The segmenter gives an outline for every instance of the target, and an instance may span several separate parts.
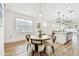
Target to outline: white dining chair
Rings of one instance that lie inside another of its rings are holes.
[[[36,52],[40,53],[40,57],[41,56],[43,51],[44,51],[45,46],[45,42],[41,40],[33,40],[32,43],[34,47],[33,50],[34,51],[33,54],[34,56],[34,52]],[[34,44],[37,44],[38,46],[38,51],[35,50],[35,48]]]
[[[45,51],[47,55],[50,55],[55,52],[55,42],[54,44],[52,39],[50,39],[46,41],[46,45],[45,48],[46,46],[46,51]]]

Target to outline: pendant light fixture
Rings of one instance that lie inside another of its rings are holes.
[[[37,16],[41,17],[42,15],[42,10],[41,12],[42,6],[41,2],[39,5],[39,15]]]

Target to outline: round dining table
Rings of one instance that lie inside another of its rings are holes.
[[[32,39],[30,40],[40,40],[44,41],[50,39],[50,36],[46,35],[42,35],[42,37],[40,37],[36,35],[32,35],[30,38]]]
[[[38,51],[38,45],[46,44],[45,43],[45,41],[50,39],[50,36],[46,35],[42,35],[42,37],[40,37],[36,35],[33,35],[29,38],[31,39],[31,43],[35,45],[35,51]]]

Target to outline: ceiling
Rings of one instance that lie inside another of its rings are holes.
[[[79,10],[78,6],[79,8],[79,3],[40,3],[42,4],[38,3],[6,3],[5,9],[7,9],[15,12],[20,13],[31,16],[36,17],[38,18],[41,11],[42,16],[41,17],[43,20],[52,21],[56,20],[57,16],[57,11],[64,11],[68,9],[69,8],[70,8],[74,11],[74,15],[72,16],[71,17],[71,18],[73,22],[78,22],[79,20],[79,16],[78,18],[79,14]],[[70,14],[69,13],[69,15],[70,15]],[[75,21],[75,20],[76,20],[77,21]]]

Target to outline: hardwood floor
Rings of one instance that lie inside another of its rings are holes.
[[[52,49],[50,47],[46,48],[49,50],[46,50],[47,54],[50,56],[75,56],[79,55],[79,47],[74,48],[76,47],[73,45],[72,39],[71,41],[64,45],[62,44],[56,43],[55,46],[55,53],[51,53]],[[27,51],[27,41],[26,40],[22,40],[24,41],[20,41],[11,43],[6,43],[5,46],[5,56],[26,56],[31,55],[30,49],[28,53]],[[38,52],[37,55],[38,56],[39,56]],[[45,56],[45,55],[44,54],[44,56]]]
[[[5,50],[4,48],[5,52],[5,55],[8,56],[15,55],[13,56],[18,55],[23,53],[23,47],[26,48],[26,45],[27,41],[25,40],[21,40],[23,41],[19,41],[10,43],[6,43],[4,44]],[[22,49],[21,50],[21,48],[22,48]],[[25,50],[26,50],[26,49],[25,48]]]

